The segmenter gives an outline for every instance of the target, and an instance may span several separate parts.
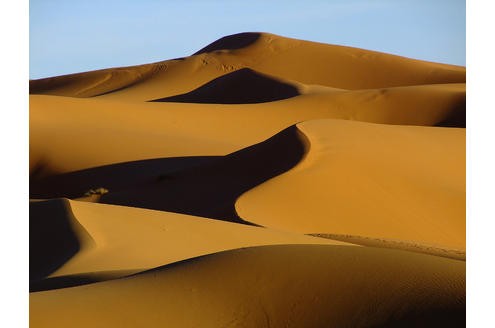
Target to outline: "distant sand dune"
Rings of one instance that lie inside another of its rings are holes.
[[[317,43],[287,38],[267,33],[245,33],[238,35],[228,36],[213,43],[192,56],[181,60],[172,60],[151,64],[81,73],[30,81],[30,93],[35,94],[46,94],[79,97],[89,97],[106,94],[111,97],[146,100],[166,97],[167,88],[170,96],[188,92],[209,81],[236,69],[247,67],[262,73],[307,84],[314,84],[346,89],[364,89],[426,84],[449,83],[465,83],[465,67],[426,62],[362,49]]]
[[[293,85],[276,80],[247,68],[243,68],[215,79],[200,87],[188,93],[154,100],[156,102],[172,102],[195,103],[237,104],[243,104],[259,103],[280,100],[294,97],[300,94],[297,88]]]
[[[56,77],[30,81],[30,93],[35,94],[54,94],[63,96],[82,97],[91,97],[123,89],[144,81],[167,67],[165,64],[148,64],[129,68],[117,68],[101,70],[84,73],[72,74]]]
[[[193,54],[194,55],[216,51],[223,50],[230,50],[241,49],[247,47],[252,44],[256,42],[262,35],[261,33],[253,32],[245,32],[247,33],[242,33],[226,36],[212,43]]]

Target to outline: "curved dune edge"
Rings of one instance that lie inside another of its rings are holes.
[[[211,51],[204,52],[178,60],[170,60],[151,64],[86,72],[30,81],[31,94],[47,94],[76,97],[104,96],[146,100],[184,93],[194,89],[203,84],[226,73],[242,68],[248,67],[262,73],[307,84],[313,84],[344,89],[364,89],[411,85],[446,83],[465,83],[465,68],[457,66],[421,61],[362,49],[312,42],[288,38],[267,33],[258,33],[258,37],[252,42],[246,42],[242,37],[235,42],[247,43],[244,47],[219,50],[213,42]],[[304,62],[300,58],[310,58]],[[173,80],[175,85],[169,85]]]
[[[289,170],[298,164],[306,153],[307,142],[305,137],[295,126],[291,126],[262,142],[220,158],[204,165],[161,176],[156,180],[131,189],[107,193],[100,198],[100,202],[104,203],[129,206],[180,213],[240,223],[250,223],[249,220],[242,220],[238,215],[235,209],[235,202],[239,196],[258,185]]]
[[[255,43],[263,34],[259,32],[245,32],[226,36],[219,39],[215,41],[203,48],[194,53],[193,55],[197,55],[210,52],[224,50],[232,50],[241,49]]]
[[[235,324],[247,327],[276,327],[280,326],[311,327],[375,326],[386,327],[408,326],[435,327],[441,326],[460,327],[465,325],[465,262],[421,254],[385,249],[323,245],[278,245],[246,248],[217,253],[149,271],[126,278],[77,287],[30,294],[30,327],[70,326],[75,327],[99,326],[104,327],[165,325],[169,327],[221,327]]]
[[[221,76],[203,85],[196,89],[184,94],[151,100],[153,102],[170,102],[193,103],[232,104],[247,104],[268,102],[291,98],[301,94],[296,85],[260,73],[248,68],[243,68]]]
[[[255,187],[240,196],[235,203],[236,212],[242,219],[267,227],[307,234],[331,232],[337,235],[348,235],[406,241],[446,249],[465,250],[465,129],[460,129],[386,125],[329,119],[309,121],[297,124],[297,129],[306,136],[309,143],[307,154],[294,168]],[[299,220],[308,216],[311,220]]]
[[[48,96],[30,96],[30,171],[40,177],[117,163],[167,157],[173,157],[225,155],[264,140],[286,127],[302,121],[327,118],[355,120],[378,123],[409,125],[449,125],[465,126],[465,84],[449,84],[444,85],[414,86],[372,90],[321,92],[311,93],[275,102],[246,105],[228,105],[168,103],[141,103],[105,100],[101,98],[88,99]],[[132,132],[133,138],[125,137]],[[71,143],[63,142],[71,139]]]
[[[327,238],[352,243],[357,245],[382,248],[391,248],[401,250],[421,253],[465,261],[466,259],[466,252],[462,250],[454,249],[442,248],[434,246],[399,240],[383,239],[362,236],[346,235],[315,233],[307,235],[318,237]]]
[[[40,280],[59,270],[65,263],[78,253],[90,250],[95,247],[95,242],[90,234],[80,223],[74,215],[70,201],[63,199],[53,199],[51,200],[30,202],[29,207],[29,259],[30,281]]]
[[[286,244],[327,244],[357,246],[344,242],[329,240],[269,229],[253,227],[180,214],[127,207],[83,202],[64,199],[55,199],[46,201],[36,201],[31,208],[31,226],[30,236],[32,271],[36,269],[36,263],[46,266],[49,261],[55,262],[58,266],[42,276],[38,275],[30,278],[30,291],[58,288],[117,278],[145,270],[199,256],[237,248],[263,245]],[[57,217],[62,217],[55,222],[71,219],[70,224],[78,229],[73,229],[73,239],[79,241],[89,240],[80,243],[79,247],[69,254],[60,250],[69,249],[68,236],[59,222],[56,226],[50,223]],[[58,248],[46,250],[50,244],[55,244]],[[55,204],[66,206],[61,209],[51,206]]]

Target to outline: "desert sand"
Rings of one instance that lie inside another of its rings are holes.
[[[242,33],[221,38],[187,57],[137,66],[106,69],[30,81],[30,326],[40,327],[465,327],[465,188],[466,67],[421,61],[362,49],[292,39],[268,33]]]

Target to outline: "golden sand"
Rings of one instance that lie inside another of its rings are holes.
[[[466,95],[464,67],[422,61],[367,50],[292,39],[266,33],[242,33],[219,39],[188,57],[137,66],[100,70],[30,81],[30,326],[37,327],[463,327],[465,323],[465,153]]]

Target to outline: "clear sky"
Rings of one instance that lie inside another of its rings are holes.
[[[465,66],[466,13],[464,0],[321,0],[299,1],[253,0],[247,1],[219,0],[30,0],[30,79],[39,78],[104,68],[142,64],[189,55],[222,36],[241,32],[254,31],[268,32],[284,36],[327,43],[351,46],[401,55],[413,58]]]

